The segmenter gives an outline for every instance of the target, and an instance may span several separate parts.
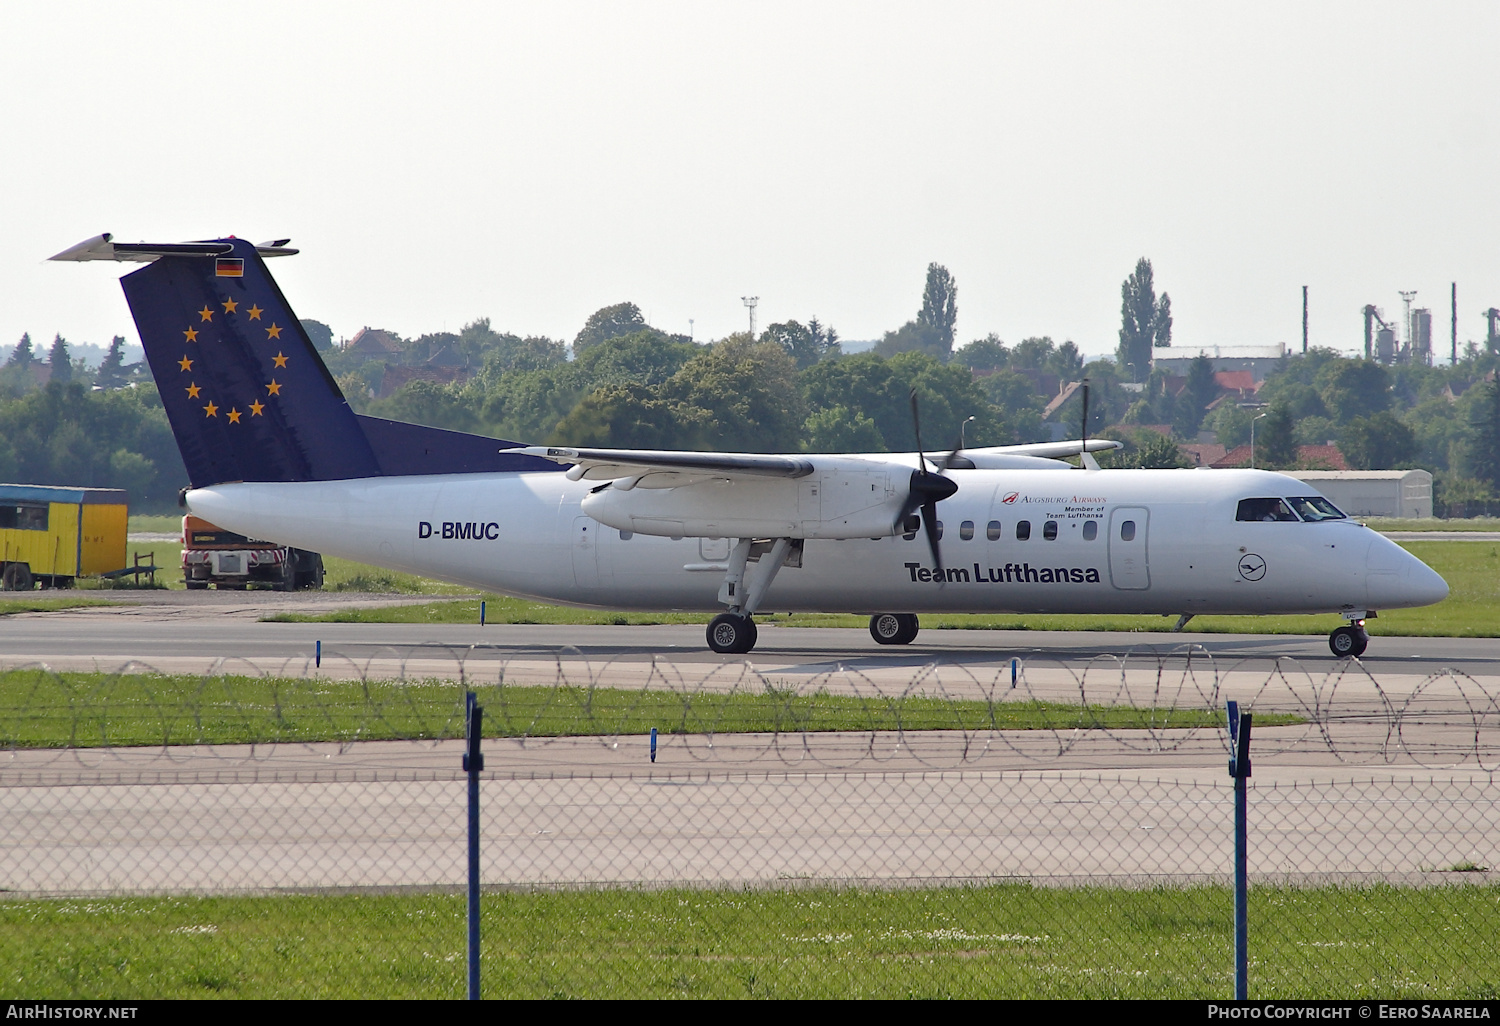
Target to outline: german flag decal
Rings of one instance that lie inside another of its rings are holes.
[[[216,258],[216,277],[244,277],[244,258]]]

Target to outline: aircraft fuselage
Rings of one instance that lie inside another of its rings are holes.
[[[942,571],[934,564],[924,535],[806,540],[800,566],[788,565],[776,578],[761,607],[766,611],[1237,614],[1348,612],[1425,605],[1445,598],[1448,587],[1436,573],[1395,544],[1352,520],[1249,522],[1235,519],[1240,499],[1316,495],[1303,481],[1264,471],[1020,470],[950,470],[959,490],[940,504]],[[722,611],[718,594],[730,539],[660,537],[606,526],[583,512],[583,501],[597,485],[554,472],[370,478],[322,482],[224,484],[189,492],[192,512],[236,532],[381,566],[546,602],[610,609]]]

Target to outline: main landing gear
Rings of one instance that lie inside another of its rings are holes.
[[[706,636],[709,649],[720,654],[744,654],[752,650],[758,639],[758,632],[752,617],[782,566],[801,567],[802,539],[779,538],[768,540],[738,539],[731,550],[718,599],[729,607],[728,611],[715,617],[707,627]],[[753,569],[746,568],[753,562]]]
[[[871,635],[876,642],[883,645],[907,645],[916,638],[919,628],[917,615],[908,613],[881,613],[870,617],[869,628]]]
[[[710,623],[707,629],[707,639],[709,647],[716,653],[727,654],[741,654],[749,652],[758,641],[758,630],[751,616],[733,613],[725,613],[717,616]]]
[[[1365,617],[1351,618],[1349,623],[1331,632],[1328,643],[1332,654],[1338,658],[1359,657],[1366,651],[1369,639],[1364,627]]]

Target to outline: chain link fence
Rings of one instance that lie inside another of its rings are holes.
[[[35,667],[3,675],[0,708],[0,885],[7,901],[165,895],[358,895],[449,908],[466,880],[466,776],[460,771],[463,687],[476,689],[486,710],[481,866],[485,888],[485,994],[508,995],[1228,997],[1232,992],[1232,790],[1219,703],[1230,692],[1256,714],[1250,813],[1251,996],[1500,997],[1499,783],[1494,778],[1500,706],[1483,682],[1453,672],[1378,682],[1356,667],[1319,677],[1291,664],[1219,666],[1187,650],[1073,669],[1032,659],[987,675],[941,666],[907,668],[899,686],[863,673],[768,679],[743,666],[589,666],[557,656],[548,682],[540,659],[463,660],[462,685],[395,675],[373,657],[354,673],[325,656],[322,678],[219,674],[190,681],[142,671],[73,676]],[[453,921],[447,961],[463,947],[462,923]],[[644,722],[664,731],[653,763]]]

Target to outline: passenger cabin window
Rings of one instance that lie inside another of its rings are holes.
[[[1056,541],[1058,534],[1058,521],[1050,520],[1044,524],[1043,535],[1044,539],[1048,541]]]
[[[1029,540],[1031,532],[1031,526],[1029,521],[1023,520],[1017,523],[1016,528],[1016,540],[1023,541]]]
[[[1126,520],[1121,523],[1120,532],[1120,539],[1125,542],[1130,542],[1135,539],[1136,531],[1136,523],[1132,520]]]
[[[1098,529],[1098,525],[1096,521],[1090,520],[1085,522],[1083,529],[1083,538],[1087,541],[1094,541],[1097,537]]]
[[[1242,522],[1298,522],[1298,518],[1281,498],[1277,497],[1251,498],[1241,500],[1238,505],[1236,520]]]
[[[1346,515],[1336,507],[1328,500],[1320,496],[1308,496],[1304,497],[1293,497],[1287,500],[1294,510],[1304,521],[1311,522],[1336,519],[1345,519]]]
[[[986,536],[989,541],[996,541],[1000,539],[1002,535],[1002,524],[998,521],[991,521],[987,524]]]
[[[967,541],[973,538],[975,530],[975,526],[973,521],[963,521],[960,527],[960,536],[961,540]]]
[[[48,527],[49,506],[13,505],[0,506],[0,529],[12,529],[46,531]]]

